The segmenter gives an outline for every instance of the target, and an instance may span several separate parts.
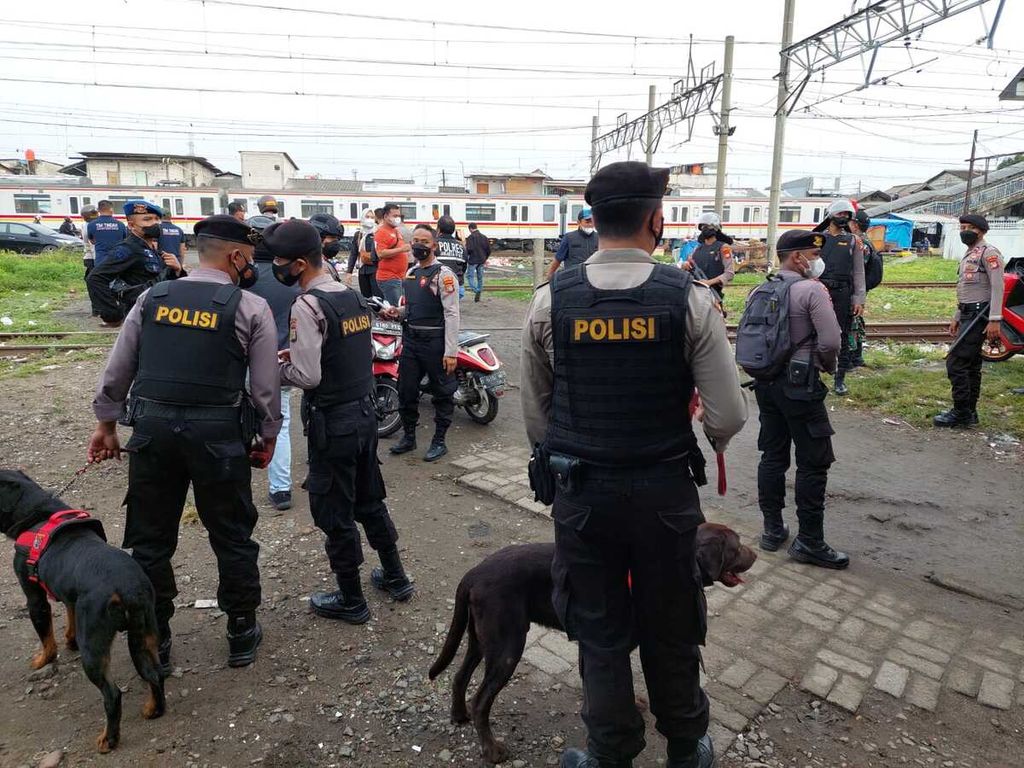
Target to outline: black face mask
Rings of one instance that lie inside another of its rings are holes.
[[[244,267],[240,270],[236,267],[236,272],[238,276],[238,286],[243,289],[252,288],[256,283],[259,276],[259,270],[258,265],[247,260]]]
[[[849,224],[851,219],[848,215],[842,214],[844,215],[836,215],[832,217],[832,221],[835,225],[841,229],[848,229]]]
[[[161,234],[161,226],[158,222],[154,224],[148,225],[142,228],[142,236],[147,239],[158,239]]]
[[[412,254],[417,260],[422,261],[428,259],[431,255],[431,249],[429,246],[419,243],[414,243],[411,247]]]
[[[282,284],[289,287],[293,286],[298,282],[300,275],[291,273],[291,269],[294,262],[290,262],[286,265],[279,265],[272,262],[272,271],[275,278]]]
[[[717,231],[714,227],[707,225],[700,225],[699,228],[700,236],[704,239],[715,236]]]
[[[327,258],[332,259],[340,253],[341,249],[341,245],[340,241],[335,241],[324,244],[322,250],[323,256]]]
[[[973,231],[968,230],[960,231],[960,239],[962,243],[970,247],[976,244],[979,238],[979,234]]]

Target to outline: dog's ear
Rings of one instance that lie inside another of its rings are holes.
[[[721,575],[725,560],[725,536],[717,535],[698,536],[697,560],[701,573],[704,586],[711,586]]]

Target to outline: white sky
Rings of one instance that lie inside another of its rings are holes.
[[[346,178],[413,177],[418,181],[460,183],[464,171],[542,168],[555,177],[584,177],[588,171],[591,115],[599,114],[602,134],[622,111],[634,118],[646,111],[648,84],[656,84],[661,104],[685,70],[690,33],[697,69],[714,60],[721,70],[724,35],[736,36],[732,123],[736,128],[728,159],[730,185],[768,186],[783,0],[683,0],[640,3],[507,1],[354,3],[323,0],[52,0],[44,4],[4,3],[0,11],[5,41],[0,60],[0,156],[18,156],[31,147],[39,158],[59,161],[89,150],[188,153],[189,144],[224,170],[239,170],[238,149],[287,150],[304,173]],[[917,40],[883,49],[874,75],[910,70],[882,84],[802,110],[806,106],[847,91],[864,79],[859,59],[836,66],[810,83],[787,128],[785,180],[804,175],[842,176],[843,188],[868,189],[927,178],[943,167],[965,168],[973,128],[979,128],[979,155],[1024,150],[1024,102],[998,102],[998,93],[1024,65],[1024,2],[1007,0],[992,52],[976,44],[998,4],[996,0],[930,28]],[[692,142],[686,143],[685,126],[665,133],[654,159],[658,165],[715,161],[717,149],[710,116],[698,117]],[[794,39],[798,40],[837,21],[854,8],[845,0],[797,0]],[[643,158],[636,145],[604,160]],[[505,26],[513,29],[472,29],[464,23]]]

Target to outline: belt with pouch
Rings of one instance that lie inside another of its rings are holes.
[[[132,420],[143,418],[158,418],[179,419],[187,421],[238,421],[242,404],[241,400],[233,405],[215,406],[171,403],[140,398],[132,398],[129,409],[129,413]]]
[[[419,339],[417,338],[428,339],[443,337],[445,330],[444,326],[436,327],[411,326],[407,323],[403,324],[403,335],[407,338]]]
[[[980,302],[959,303],[958,307],[962,315],[967,314],[974,315],[984,310],[988,307],[989,302],[984,301]]]

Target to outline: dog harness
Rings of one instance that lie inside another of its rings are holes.
[[[22,532],[15,541],[16,552],[25,557],[25,562],[28,580],[41,586],[51,600],[59,600],[45,583],[41,581],[38,575],[38,562],[60,530],[73,525],[86,524],[95,529],[102,539],[106,539],[101,522],[82,510],[65,510],[54,513],[46,520]]]

